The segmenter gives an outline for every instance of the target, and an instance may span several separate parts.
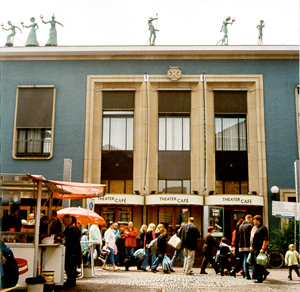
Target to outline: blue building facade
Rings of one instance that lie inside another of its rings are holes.
[[[207,80],[212,76],[262,76],[263,88],[259,89],[263,96],[263,108],[264,128],[261,134],[265,144],[265,176],[266,186],[259,189],[248,189],[247,195],[260,196],[266,198],[263,205],[251,210],[261,213],[269,226],[279,226],[279,221],[272,216],[271,207],[273,199],[280,200],[279,194],[275,199],[270,190],[275,185],[282,189],[295,190],[294,162],[298,157],[297,110],[296,105],[297,87],[299,83],[299,61],[296,47],[269,47],[260,46],[251,48],[243,47],[233,48],[229,52],[220,47],[206,47],[205,53],[202,47],[188,48],[178,46],[176,53],[171,48],[159,47],[154,51],[145,48],[127,47],[126,52],[122,54],[122,48],[115,48],[113,52],[106,48],[96,48],[92,55],[83,48],[75,48],[75,52],[67,48],[55,48],[45,51],[41,48],[1,48],[1,173],[21,173],[42,174],[46,179],[62,180],[64,158],[72,158],[72,181],[101,183],[85,173],[86,138],[87,132],[87,112],[88,76],[114,76],[113,86],[108,86],[108,90],[115,88],[117,83],[121,89],[133,88],[132,81],[118,81],[118,76],[134,78],[136,76],[142,79],[146,72],[150,81],[153,76],[165,76],[174,65],[182,76],[199,76],[199,86],[203,85],[203,71]],[[55,111],[53,139],[53,155],[51,159],[21,159],[13,155],[16,107],[16,97],[18,86],[39,86],[50,85],[55,87]],[[159,204],[152,201],[148,208],[143,208],[144,202],[137,207],[132,206],[128,219],[133,220],[137,226],[152,221],[161,222],[159,206],[174,206],[167,203]],[[194,216],[198,224],[205,225],[202,208],[205,204],[205,197],[210,194],[205,193],[205,179],[209,179],[208,171],[198,182],[190,187],[188,195],[192,195],[196,185],[196,194],[202,196],[202,201],[197,208],[189,206],[188,214]],[[134,178],[130,194],[143,194],[143,182],[138,183]],[[153,188],[156,193],[151,195],[158,196],[160,192],[155,188],[148,186],[143,195],[150,195]],[[98,201],[93,208],[103,215],[108,214],[102,207]],[[204,155],[201,173],[209,168],[209,162]],[[170,225],[177,225],[177,219],[167,219]],[[139,123],[135,116],[134,127],[143,126],[144,122]],[[244,87],[236,89],[237,85],[232,85],[231,90],[244,91]],[[193,180],[194,163],[191,167],[191,180]],[[206,189],[215,191],[214,196],[220,195],[215,188]],[[189,87],[187,82],[181,86],[181,90]],[[209,109],[205,109],[206,119],[209,119]],[[126,192],[115,192],[114,196],[125,194]],[[138,172],[138,165],[133,165],[134,172]],[[151,172],[149,170],[147,178],[151,181]],[[164,90],[169,91],[169,85],[164,85]],[[226,213],[225,217],[232,213],[233,209]],[[203,94],[198,102],[203,103]],[[108,208],[116,203],[107,203]],[[231,218],[236,221],[237,217],[233,214]],[[232,231],[234,224],[230,224],[230,231]],[[138,136],[135,129],[134,140]],[[140,180],[145,178],[141,173]],[[251,131],[250,123],[247,131]],[[209,151],[208,143],[205,148]],[[245,193],[238,192],[237,196]]]

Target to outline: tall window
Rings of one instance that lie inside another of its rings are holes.
[[[191,91],[159,91],[159,129],[158,176],[158,193],[171,194],[190,194],[190,117],[191,95]]]
[[[247,92],[233,92],[228,91],[224,92],[214,92],[215,114],[215,144],[216,166],[216,192],[223,194],[248,194],[248,166],[247,143],[247,125],[246,121],[247,107]]]
[[[52,157],[54,121],[55,99],[55,90],[54,86],[18,86],[17,95],[14,139],[13,156],[16,159],[25,158],[38,159],[43,158],[48,159]]]
[[[122,194],[127,193],[133,193],[133,155],[134,111],[134,105],[135,91],[103,91],[103,107],[102,152],[101,175],[101,181],[107,185],[108,193]]]

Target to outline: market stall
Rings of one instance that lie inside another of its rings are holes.
[[[40,218],[41,214],[41,207],[42,197],[48,204],[48,215],[51,214],[53,199],[82,199],[105,196],[105,185],[99,184],[91,184],[56,181],[47,180],[41,175],[0,174],[1,186],[1,201],[9,204],[16,203],[21,204],[22,199],[33,199],[35,203],[35,218]],[[40,220],[36,220],[34,228],[22,230],[22,232],[8,231],[0,233],[4,239],[6,244],[11,248],[18,262],[19,268],[19,281],[18,283],[21,288],[26,286],[25,279],[29,277],[36,277],[40,275],[42,270],[51,269],[55,271],[56,277],[54,280],[55,284],[63,284],[64,260],[64,246],[60,244],[48,243],[42,245],[39,241]],[[63,264],[57,266],[57,260]]]

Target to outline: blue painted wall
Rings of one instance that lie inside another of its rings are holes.
[[[240,74],[263,74],[264,80],[264,91],[267,161],[268,191],[274,184],[281,188],[294,188],[294,180],[293,161],[298,158],[297,149],[295,96],[295,89],[299,81],[299,69],[298,60],[144,60],[130,61],[115,60],[111,61],[1,61],[1,173],[22,173],[43,174],[46,178],[63,180],[63,164],[64,158],[71,158],[73,162],[72,180],[81,182],[83,178],[83,169],[85,126],[85,108],[87,75],[116,75],[153,74],[166,74],[170,66],[179,66],[183,74]],[[52,159],[47,161],[34,161],[13,160],[12,155],[12,146],[16,93],[17,85],[45,85],[54,85],[57,91],[56,103],[54,143],[54,155]],[[274,223],[278,221],[274,219]]]

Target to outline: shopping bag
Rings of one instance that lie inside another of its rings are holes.
[[[158,238],[157,238],[153,240],[149,243],[148,249],[149,248],[150,248],[152,253],[155,253],[156,254],[158,250]]]
[[[96,249],[94,249],[93,255],[93,259],[97,259],[98,255],[98,253]]]
[[[168,242],[168,244],[175,248],[176,249],[180,249],[181,247],[181,240],[175,233],[170,239]]]
[[[250,266],[251,264],[251,254],[250,252],[247,258],[247,262]]]
[[[171,270],[171,261],[169,257],[165,255],[162,262],[162,267],[164,272],[167,272]]]
[[[110,253],[110,250],[103,248],[101,251],[101,252],[99,256],[100,259],[105,262],[109,253]]]
[[[135,257],[140,260],[144,258],[146,256],[145,249],[141,248],[137,250],[136,250],[133,255]]]
[[[218,250],[215,257],[215,261],[216,263],[220,263],[220,250]]]
[[[262,255],[261,253],[259,254],[258,255],[256,259],[256,263],[264,267],[268,264],[268,259],[267,255],[263,253]]]

